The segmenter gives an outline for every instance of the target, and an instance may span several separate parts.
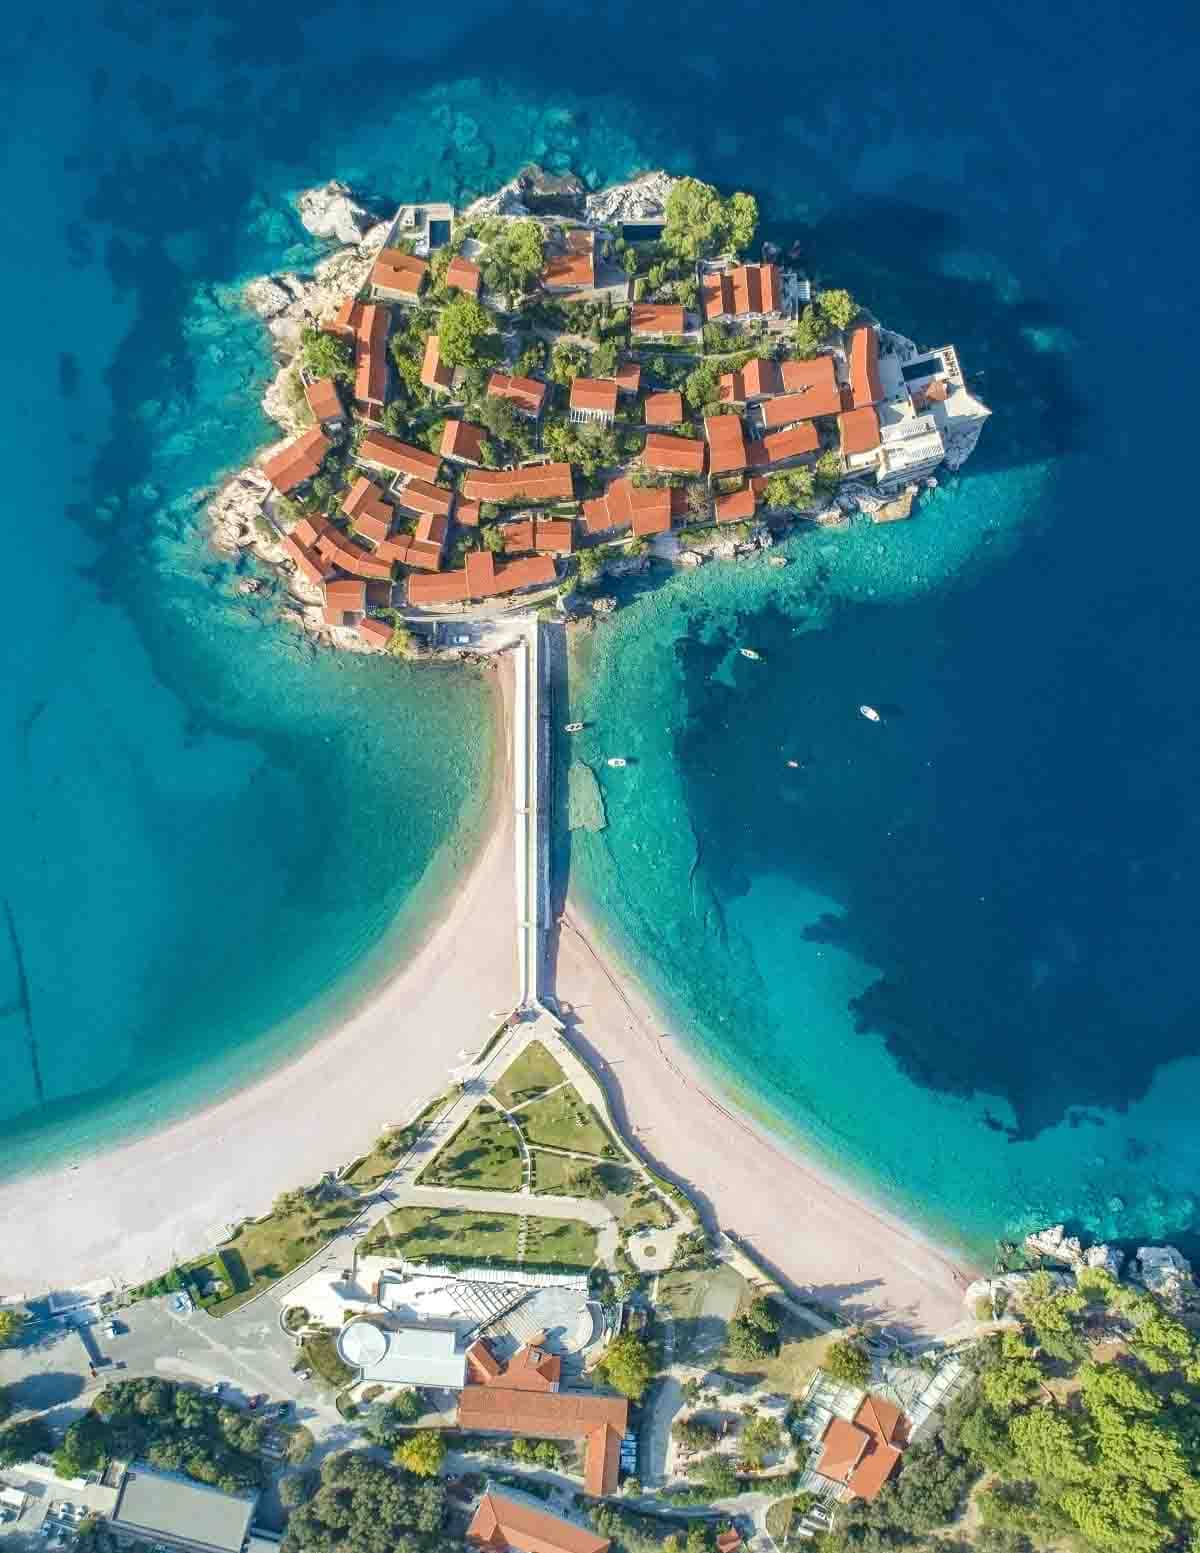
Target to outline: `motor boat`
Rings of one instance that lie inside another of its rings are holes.
[[[757,651],[751,648],[745,647],[739,648],[740,654],[748,659],[755,660],[761,660],[761,654]]]
[[[564,725],[564,731],[569,734],[575,734],[584,730],[584,723],[579,720],[574,722],[570,722]]]
[[[625,768],[628,763],[626,757],[609,757],[606,763],[609,767],[618,769]]]
[[[882,720],[881,714],[873,707],[864,703],[858,709],[861,716],[868,720],[879,724]]]

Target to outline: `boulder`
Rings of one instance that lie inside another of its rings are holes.
[[[1083,1266],[1085,1261],[1083,1247],[1078,1238],[1066,1235],[1064,1226],[1060,1224],[1027,1235],[1023,1244],[1030,1254],[1063,1262],[1074,1267]]]
[[[586,197],[586,215],[588,220],[599,225],[616,225],[627,222],[658,221],[664,218],[667,199],[672,188],[679,180],[661,169],[643,174],[625,183],[611,186]]]
[[[370,214],[351,197],[351,191],[348,186],[336,180],[331,180],[325,184],[302,192],[296,202],[302,223],[309,232],[318,237],[335,239],[342,244],[358,244],[370,224]]]
[[[1149,1291],[1157,1295],[1171,1308],[1179,1308],[1194,1290],[1190,1262],[1173,1246],[1140,1247],[1135,1254],[1136,1276]]]
[[[514,181],[520,202],[530,211],[539,214],[579,216],[584,210],[587,186],[575,173],[553,174],[535,164],[530,164],[520,170]]]
[[[269,275],[252,280],[244,289],[243,295],[246,305],[264,319],[273,318],[289,306],[293,299],[291,293]]]
[[[703,551],[691,548],[681,548],[678,553],[678,561],[680,565],[689,568],[697,568],[704,564],[707,557]]]
[[[264,508],[273,488],[260,468],[249,466],[234,476],[223,485],[208,508],[214,547],[230,554],[254,546],[264,532],[264,524],[269,522]]]
[[[1124,1264],[1124,1254],[1115,1248],[1102,1243],[1090,1247],[1085,1254],[1086,1266],[1090,1268],[1100,1268],[1108,1272],[1115,1278],[1119,1278]]]
[[[295,400],[289,391],[297,370],[296,363],[289,363],[279,369],[266,391],[261,402],[264,413],[279,425],[291,436],[313,425],[314,419],[305,402]]]

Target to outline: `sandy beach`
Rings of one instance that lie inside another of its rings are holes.
[[[402,966],[336,1029],[294,1061],[207,1110],[112,1152],[91,1157],[78,1169],[56,1169],[0,1185],[0,1293],[33,1293],[107,1276],[123,1282],[141,1281],[223,1240],[232,1221],[266,1212],[279,1192],[316,1179],[363,1153],[388,1123],[403,1123],[446,1085],[448,1072],[484,1044],[498,1023],[488,1013],[511,1010],[517,997],[511,751],[512,664],[504,655],[496,663],[504,716],[496,755],[494,789],[480,847],[431,933]]]
[[[618,966],[577,901],[569,897],[559,932],[556,985],[558,1001],[571,1042],[602,1076],[619,1125],[654,1166],[686,1189],[710,1224],[736,1237],[758,1262],[795,1288],[858,1319],[876,1321],[913,1339],[942,1333],[965,1318],[962,1289],[979,1270],[929,1240],[894,1215],[867,1202],[834,1175],[774,1137],[727,1098]]]

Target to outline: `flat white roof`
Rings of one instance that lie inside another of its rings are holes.
[[[138,1534],[148,1541],[165,1540],[199,1553],[241,1553],[258,1497],[233,1496],[206,1485],[137,1465],[126,1473],[112,1518],[113,1527]]]
[[[337,1346],[343,1361],[361,1372],[363,1380],[379,1383],[461,1388],[465,1379],[465,1352],[457,1352],[458,1334],[453,1330],[409,1326],[390,1328],[360,1319],[348,1323],[338,1335]]]

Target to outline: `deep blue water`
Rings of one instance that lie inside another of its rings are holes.
[[[598,182],[662,163],[757,193],[771,236],[801,242],[815,279],[847,284],[891,324],[930,346],[952,339],[995,412],[975,461],[905,528],[800,542],[788,572],[656,590],[612,632],[582,698],[625,678],[624,714],[664,781],[613,792],[611,831],[574,857],[581,885],[610,908],[609,926],[714,1061],[769,1090],[780,1117],[891,1192],[980,1238],[1048,1210],[1133,1235],[1193,1220],[1195,1069],[1195,528],[1190,499],[1197,29],[1192,10],[1021,3],[922,17],[896,6],[731,8],[691,25],[673,6],[608,4],[564,27],[562,8],[467,4],[436,14],[300,4],[74,7],[9,19],[4,51],[8,399],[6,500],[13,610],[4,645],[5,896],[21,953],[0,1038],[21,1160],[147,1122],[280,1054],[315,1028],[311,1007],[368,975],[436,850],[468,824],[487,763],[488,707],[479,682],[444,675],[435,690],[394,665],[309,660],[204,550],[196,494],[257,444],[267,352],[235,296],[245,276],[315,256],[286,199],[310,181],[341,175],[377,201],[469,196],[535,158]],[[727,651],[750,634],[767,654],[756,680]],[[862,699],[896,708],[881,731],[853,718]],[[783,745],[808,762],[786,787]]]

